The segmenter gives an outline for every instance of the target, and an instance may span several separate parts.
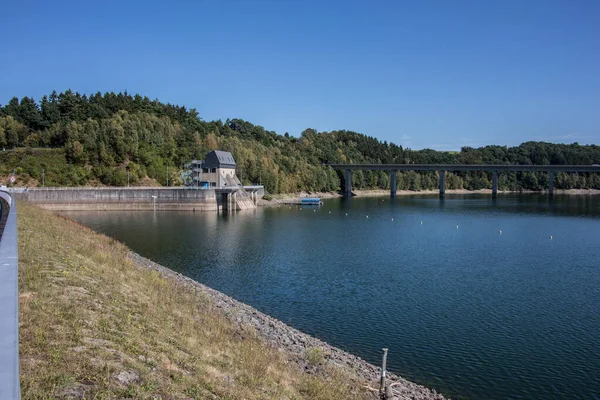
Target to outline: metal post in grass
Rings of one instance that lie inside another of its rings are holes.
[[[380,381],[379,395],[380,399],[385,400],[387,400],[386,385],[385,386],[386,370],[387,358],[388,348],[384,348],[382,349],[383,353],[382,366]]]

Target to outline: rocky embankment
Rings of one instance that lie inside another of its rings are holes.
[[[156,263],[131,251],[130,256],[138,265],[156,270],[164,276],[175,280],[180,284],[193,288],[208,296],[213,302],[215,307],[221,310],[225,316],[237,326],[241,335],[248,334],[252,329],[269,344],[288,353],[292,359],[309,373],[313,368],[308,361],[308,355],[312,349],[321,349],[324,358],[327,362],[343,366],[354,372],[360,380],[370,382],[372,386],[377,387],[381,369],[357,357],[287,325],[243,303]],[[388,381],[393,382],[393,398],[402,399],[427,400],[431,399],[442,400],[446,398],[435,391],[409,381],[388,372],[387,377]]]

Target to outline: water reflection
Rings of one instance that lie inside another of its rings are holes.
[[[500,195],[495,200],[489,195],[448,195],[442,201],[437,195],[390,198],[359,198],[327,200],[321,208],[285,207],[251,210],[231,214],[176,212],[111,212],[67,213],[75,219],[124,242],[143,255],[235,297],[302,330],[378,364],[380,347],[390,347],[389,368],[457,398],[523,399],[592,398],[600,392],[600,384],[595,377],[600,369],[600,316],[597,311],[600,300],[600,202],[597,196],[576,196]]]

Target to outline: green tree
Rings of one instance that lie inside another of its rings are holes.
[[[20,145],[21,138],[26,138],[28,129],[21,123],[15,120],[16,119],[9,115],[5,117],[0,117],[0,129],[2,130],[4,138],[5,146],[12,147],[16,147]]]

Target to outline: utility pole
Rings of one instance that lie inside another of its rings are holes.
[[[127,170],[127,185],[129,188],[130,184],[130,172],[128,168]]]
[[[45,186],[45,171],[43,168],[42,173],[42,183],[44,189]]]
[[[167,187],[169,186],[169,172],[168,174],[169,167],[167,163],[166,173],[166,177]]]

